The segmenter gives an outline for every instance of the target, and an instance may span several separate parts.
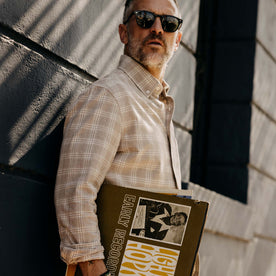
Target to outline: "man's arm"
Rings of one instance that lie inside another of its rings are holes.
[[[116,101],[110,93],[104,89],[99,87],[93,87],[92,90],[82,94],[67,116],[64,131],[64,137],[61,149],[60,160],[56,183],[55,196],[55,200],[57,216],[61,241],[61,255],[63,259],[67,264],[71,264],[104,258],[103,252],[103,248],[100,241],[100,235],[97,216],[95,199],[115,156],[120,140],[120,130],[121,118],[119,107]]]
[[[80,268],[82,273],[82,276],[99,276],[106,272],[107,270],[107,269],[103,260],[91,260],[93,261],[88,261],[79,263]]]
[[[107,270],[103,260],[95,260],[93,261],[80,262],[78,265],[76,264],[71,265],[73,264],[67,266],[66,275],[64,276],[93,276],[106,275],[108,272],[108,270]]]

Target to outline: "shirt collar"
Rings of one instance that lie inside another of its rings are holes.
[[[158,98],[163,91],[166,95],[167,94],[169,89],[169,85],[164,81],[162,83],[151,74],[145,68],[132,58],[126,55],[122,55],[120,59],[119,65],[118,68],[125,72],[133,81],[136,85],[147,97],[154,96]]]

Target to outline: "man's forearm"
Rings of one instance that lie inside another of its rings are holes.
[[[82,276],[99,276],[106,272],[107,270],[107,269],[103,260],[90,260],[92,261],[88,261],[79,263],[80,268],[82,273]]]

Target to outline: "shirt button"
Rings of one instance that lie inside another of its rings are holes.
[[[146,90],[146,94],[150,94],[150,91],[148,90]]]

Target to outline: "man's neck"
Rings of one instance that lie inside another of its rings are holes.
[[[166,67],[166,65],[160,66],[147,66],[145,65],[135,58],[131,56],[125,51],[125,53],[123,54],[127,55],[133,59],[137,62],[143,67],[152,75],[162,83],[163,81],[164,76]]]
[[[154,68],[156,67],[150,67],[150,68],[146,66],[144,66],[152,75],[162,83],[164,77],[165,69],[163,68],[158,68],[160,67]]]

